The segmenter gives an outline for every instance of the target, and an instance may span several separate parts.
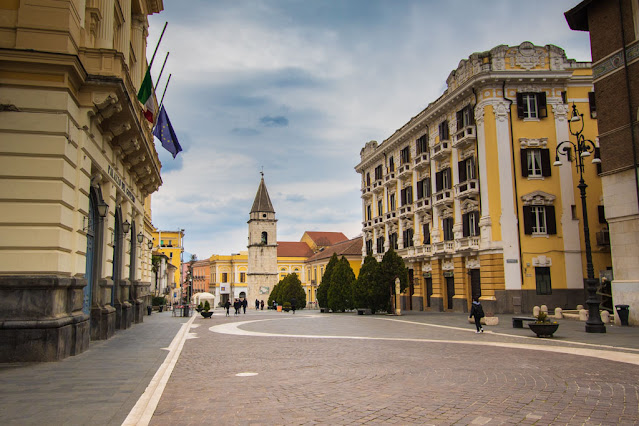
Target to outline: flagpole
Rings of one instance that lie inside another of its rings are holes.
[[[154,88],[154,91],[156,91],[158,85],[166,63],[170,52],[167,52],[166,56],[164,61],[159,75]]]
[[[167,26],[168,22],[165,22],[165,24],[160,37],[157,44],[152,57],[151,62],[150,62],[148,67],[149,69],[151,68],[156,54],[160,44],[165,31]]]
[[[171,76],[173,74],[169,74],[169,76],[164,90],[163,93],[160,103],[159,108],[158,106],[158,111],[160,110],[163,104],[163,100],[167,89],[170,82]]]

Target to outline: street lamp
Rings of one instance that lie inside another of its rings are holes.
[[[572,111],[572,115],[569,121],[569,132],[578,139],[576,143],[569,141],[563,141],[558,144],[556,150],[556,160],[553,165],[558,166],[563,165],[559,159],[559,155],[563,155],[570,160],[570,145],[574,149],[575,155],[575,164],[580,177],[578,187],[581,195],[583,218],[583,225],[586,255],[586,261],[587,277],[585,281],[588,298],[586,302],[588,308],[589,316],[586,322],[585,331],[591,333],[605,333],[606,329],[604,324],[601,319],[599,308],[599,301],[596,293],[598,284],[598,280],[594,277],[588,220],[586,200],[586,190],[587,186],[583,177],[585,158],[590,156],[595,151],[595,147],[594,143],[583,136],[584,123],[583,114],[579,114],[575,104],[573,102]],[[577,122],[581,122],[581,126],[579,130],[573,131],[572,125]],[[601,160],[595,157],[592,161],[593,164],[599,164]],[[564,149],[560,149],[563,145]]]

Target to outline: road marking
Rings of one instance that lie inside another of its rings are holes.
[[[258,373],[250,372],[246,372],[242,373],[238,373],[234,376],[241,377],[249,377],[258,375]]]
[[[169,346],[169,352],[161,366],[157,371],[144,392],[140,397],[137,402],[124,421],[121,425],[128,425],[144,426],[148,425],[158,404],[167,383],[170,377],[181,352],[185,341],[189,338],[192,338],[188,331],[191,327],[196,317],[192,316],[189,321],[183,324],[180,330],[176,335]]]
[[[474,345],[541,351],[562,354],[584,356],[639,365],[639,354],[620,352],[603,349],[579,348],[563,346],[545,346],[519,343],[491,342],[483,340],[477,341],[467,341],[445,340],[416,338],[353,336],[312,335],[294,334],[289,334],[249,331],[239,328],[245,324],[277,320],[275,319],[266,319],[262,320],[253,320],[220,324],[209,328],[213,332],[223,334],[247,336],[323,339],[343,339],[418,342],[428,343]],[[422,325],[426,324],[400,320],[413,324]],[[439,327],[452,328],[456,327],[438,326]],[[463,327],[458,330],[468,330]],[[292,318],[281,318],[287,320]],[[503,334],[501,336],[512,336]]]

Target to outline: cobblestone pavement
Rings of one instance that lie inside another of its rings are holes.
[[[635,327],[608,327],[608,333],[600,335],[585,333],[583,323],[562,320],[555,339],[537,339],[529,329],[512,329],[508,315],[503,317],[499,326],[486,328],[486,333],[476,335],[465,314],[418,314],[399,317],[337,314],[250,312],[246,315],[226,318],[218,310],[211,320],[197,318],[151,420],[151,425],[196,424],[205,423],[226,425],[291,424],[585,424],[639,424],[639,330]]]

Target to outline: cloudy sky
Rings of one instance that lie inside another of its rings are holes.
[[[563,48],[569,58],[590,61],[588,33],[570,31],[562,14],[576,5],[579,0],[541,0],[534,2],[506,0],[250,0],[191,0],[187,2],[164,0],[165,11],[150,18],[148,57],[149,61],[165,21],[169,23],[151,71],[156,82],[166,52],[171,52],[157,89],[160,98],[170,72],[172,78],[163,103],[184,150],[175,159],[156,142],[162,165],[163,184],[152,200],[153,224],[163,230],[185,228],[185,250],[202,258],[215,254],[228,254],[246,250],[248,215],[263,171],[278,220],[278,241],[299,241],[304,231],[339,231],[352,238],[361,232],[360,178],[353,168],[359,161],[359,151],[368,140],[383,141],[444,92],[446,76],[473,52],[489,50],[500,44],[517,45],[526,40],[538,45],[554,44]]]

